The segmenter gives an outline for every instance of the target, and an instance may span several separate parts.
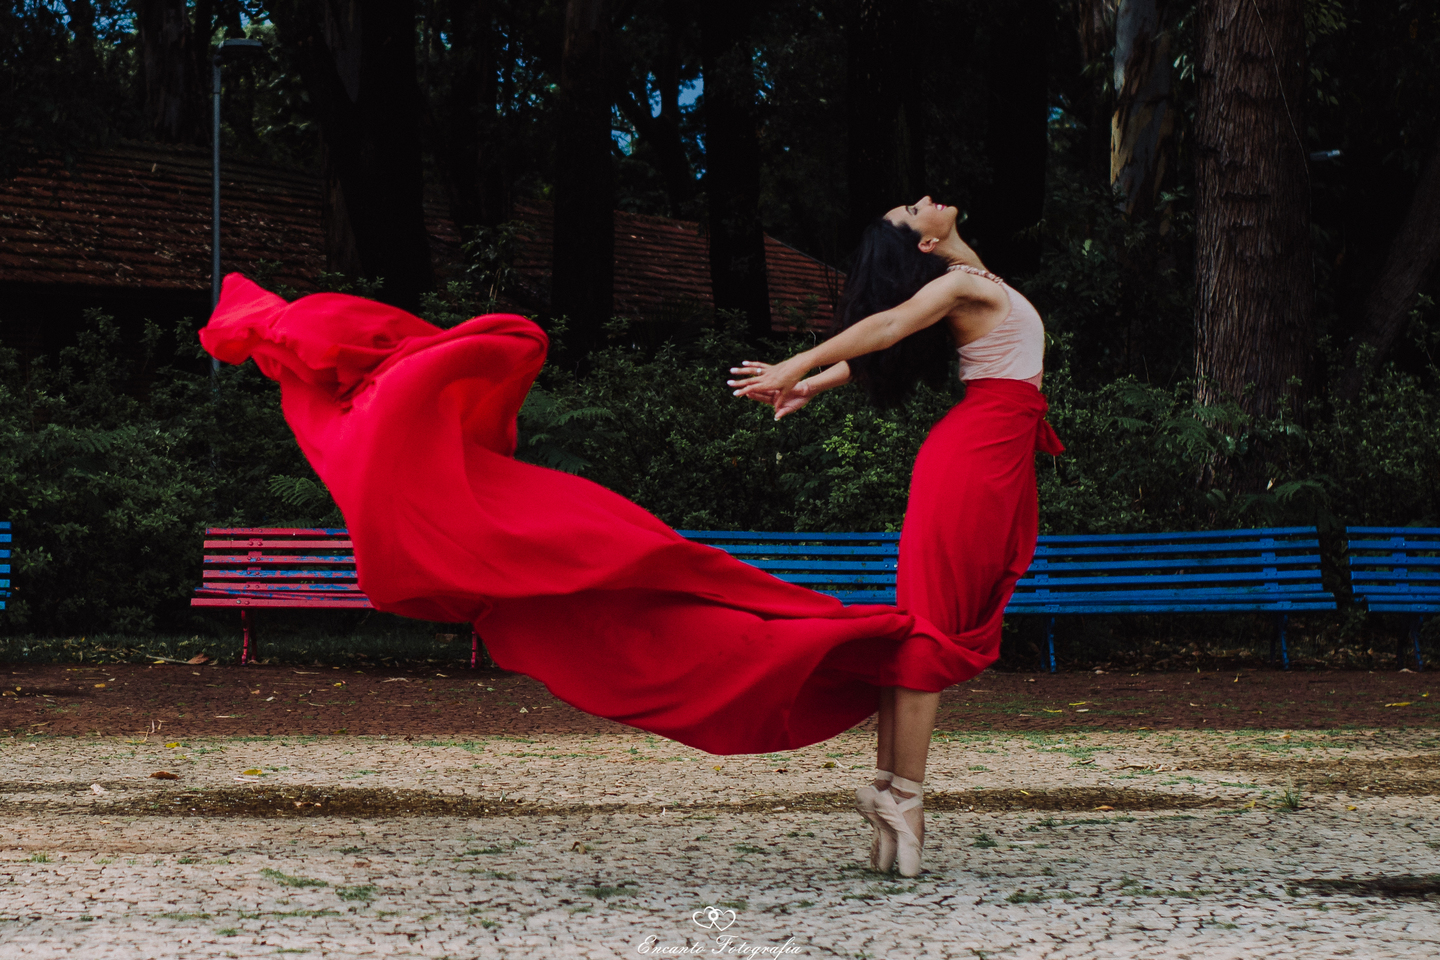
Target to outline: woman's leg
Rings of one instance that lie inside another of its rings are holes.
[[[924,780],[928,751],[933,732],[940,694],[894,687],[893,716],[891,727],[893,739],[893,767],[887,767],[899,778],[920,783]],[[923,810],[918,807],[905,813],[912,830],[918,838],[923,838]],[[913,797],[915,793],[902,790],[892,784],[890,789],[898,801]]]
[[[895,773],[895,727],[896,687],[883,687],[880,691],[877,741],[876,770]],[[873,784],[877,790],[884,790],[888,785],[888,780],[883,782],[877,778]]]

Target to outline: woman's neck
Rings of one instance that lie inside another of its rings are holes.
[[[960,238],[957,234],[953,233],[937,246],[934,252],[945,259],[950,266],[961,264],[983,270],[987,269],[974,250]]]

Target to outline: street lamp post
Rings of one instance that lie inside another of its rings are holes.
[[[220,218],[220,142],[221,120],[221,67],[224,62],[253,58],[263,53],[263,43],[256,39],[233,38],[224,40],[216,46],[213,58],[212,190],[212,311],[218,303],[222,284],[220,244],[221,223]],[[212,376],[218,373],[220,361],[212,358]]]

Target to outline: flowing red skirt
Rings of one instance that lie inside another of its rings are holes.
[[[303,451],[342,509],[355,546],[360,585],[378,609],[421,619],[475,623],[497,665],[539,678],[559,697],[582,709],[721,754],[771,751],[808,745],[847,729],[875,712],[880,685],[935,691],[978,674],[996,658],[1003,604],[1033,554],[1036,511],[1032,454],[1038,437],[1049,436],[1042,396],[1028,384],[977,385],[937,428],[921,453],[902,545],[900,601],[918,604],[915,612],[883,606],[853,606],[781,581],[714,548],[688,542],[643,509],[589,480],[513,460],[517,413],[544,360],[548,340],[536,325],[518,316],[485,315],[445,332],[393,307],[345,295],[319,294],[290,303],[233,274],[201,339],[209,353],[230,364],[250,358],[281,385],[283,410]]]

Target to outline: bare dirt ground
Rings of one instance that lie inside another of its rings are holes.
[[[554,697],[534,679],[492,670],[360,671],[328,667],[118,664],[106,666],[0,665],[0,730],[13,733],[129,735],[160,730],[176,736],[245,736],[295,734],[458,736],[617,733],[623,726],[587,715]],[[944,731],[1009,732],[1108,729],[1112,730],[1408,728],[1440,726],[1440,685],[1427,673],[1394,672],[1245,670],[1225,673],[1111,674],[1080,673],[1054,674],[988,673],[945,692],[937,727]]]

